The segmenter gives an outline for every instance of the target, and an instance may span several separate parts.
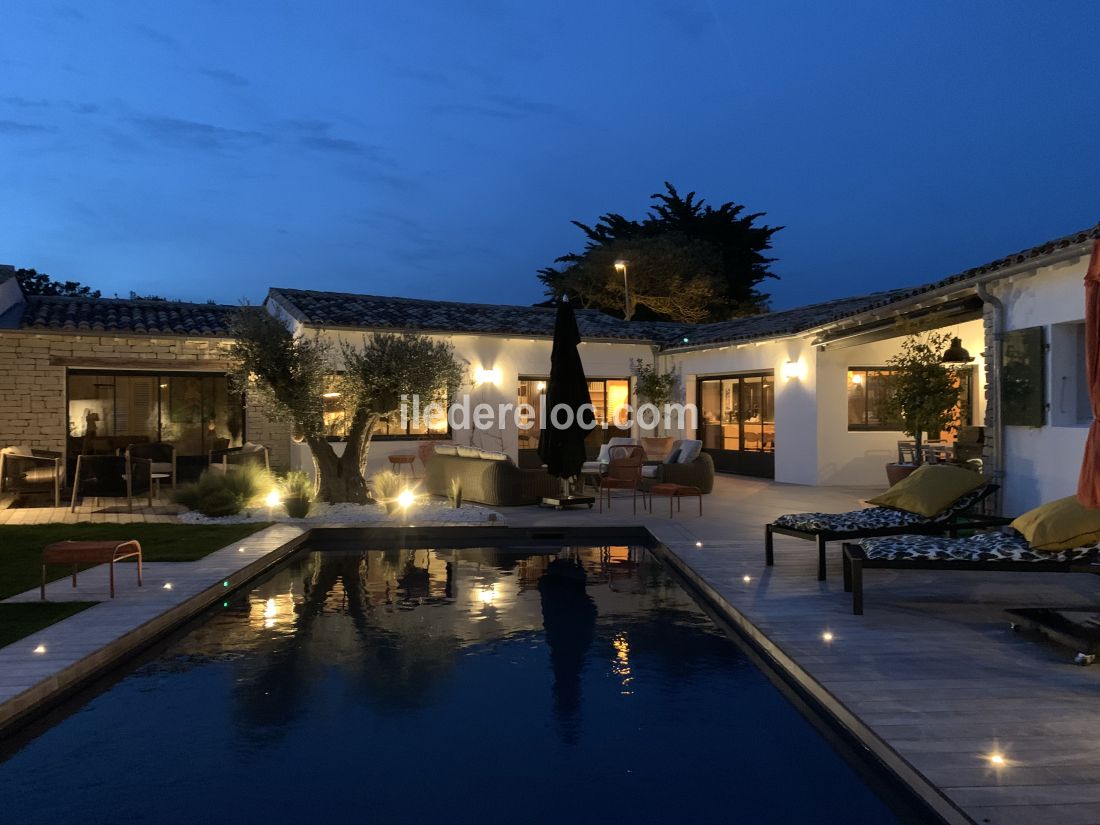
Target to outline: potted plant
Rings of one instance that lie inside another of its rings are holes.
[[[675,396],[678,383],[678,378],[674,372],[659,372],[656,366],[647,364],[640,359],[631,359],[631,371],[634,377],[634,392],[639,400],[653,405],[659,409],[673,401]],[[655,432],[660,433],[660,419]]]
[[[941,354],[949,344],[950,335],[928,332],[910,335],[903,340],[900,352],[886,361],[886,365],[891,371],[883,412],[888,419],[900,421],[903,433],[915,440],[915,462],[911,465],[892,463],[886,465],[888,479],[893,486],[923,463],[923,444],[925,433],[940,433],[953,427],[959,413],[960,377],[956,370],[945,366],[941,359]]]
[[[292,518],[306,518],[309,513],[314,496],[315,486],[311,478],[306,472],[298,470],[289,472],[284,479],[282,484],[283,492],[283,503],[288,515]]]

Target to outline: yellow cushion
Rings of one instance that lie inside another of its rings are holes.
[[[1010,525],[1025,537],[1032,550],[1063,550],[1086,546],[1100,542],[1100,510],[1090,510],[1081,505],[1073,495],[1043,505],[1025,513],[1014,520]]]
[[[940,515],[961,497],[983,485],[986,481],[979,473],[958,466],[943,464],[925,464],[878,497],[868,500],[871,504],[888,507],[913,513],[930,518]]]

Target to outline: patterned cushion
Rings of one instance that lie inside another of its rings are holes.
[[[916,514],[884,507],[871,507],[865,509],[841,513],[805,513],[782,515],[774,521],[775,526],[810,532],[830,531],[835,532],[851,532],[880,529],[890,529],[912,525],[930,523],[929,519]]]
[[[859,543],[868,558],[879,560],[978,561],[1053,562],[1083,561],[1096,554],[1097,545],[1061,551],[1032,551],[1023,537],[1014,531],[1006,532],[991,531],[978,533],[970,537],[954,539],[940,536],[907,535],[862,539]]]
[[[946,511],[932,520],[917,514],[885,507],[872,507],[844,513],[803,513],[782,515],[773,522],[776,526],[810,532],[828,531],[835,532],[851,532],[902,527],[912,525],[944,522],[971,509],[986,491],[984,486],[962,496]]]

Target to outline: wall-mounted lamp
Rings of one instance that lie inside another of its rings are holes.
[[[963,347],[961,338],[952,337],[950,347],[943,354],[941,358],[941,363],[948,364],[964,364],[972,362],[974,358],[970,356],[969,352]]]
[[[788,360],[782,367],[781,373],[783,378],[787,380],[796,379],[802,379],[805,375],[805,366],[798,360]]]
[[[500,380],[500,371],[495,368],[490,369],[482,368],[476,372],[476,379],[478,384],[491,384],[496,385]]]

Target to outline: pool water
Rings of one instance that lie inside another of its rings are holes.
[[[484,549],[375,551],[308,550],[297,553],[268,578],[221,603],[184,633],[0,763],[0,810],[10,823],[440,823],[898,823],[897,815],[703,612],[657,559],[640,547],[571,547],[554,553]]]

